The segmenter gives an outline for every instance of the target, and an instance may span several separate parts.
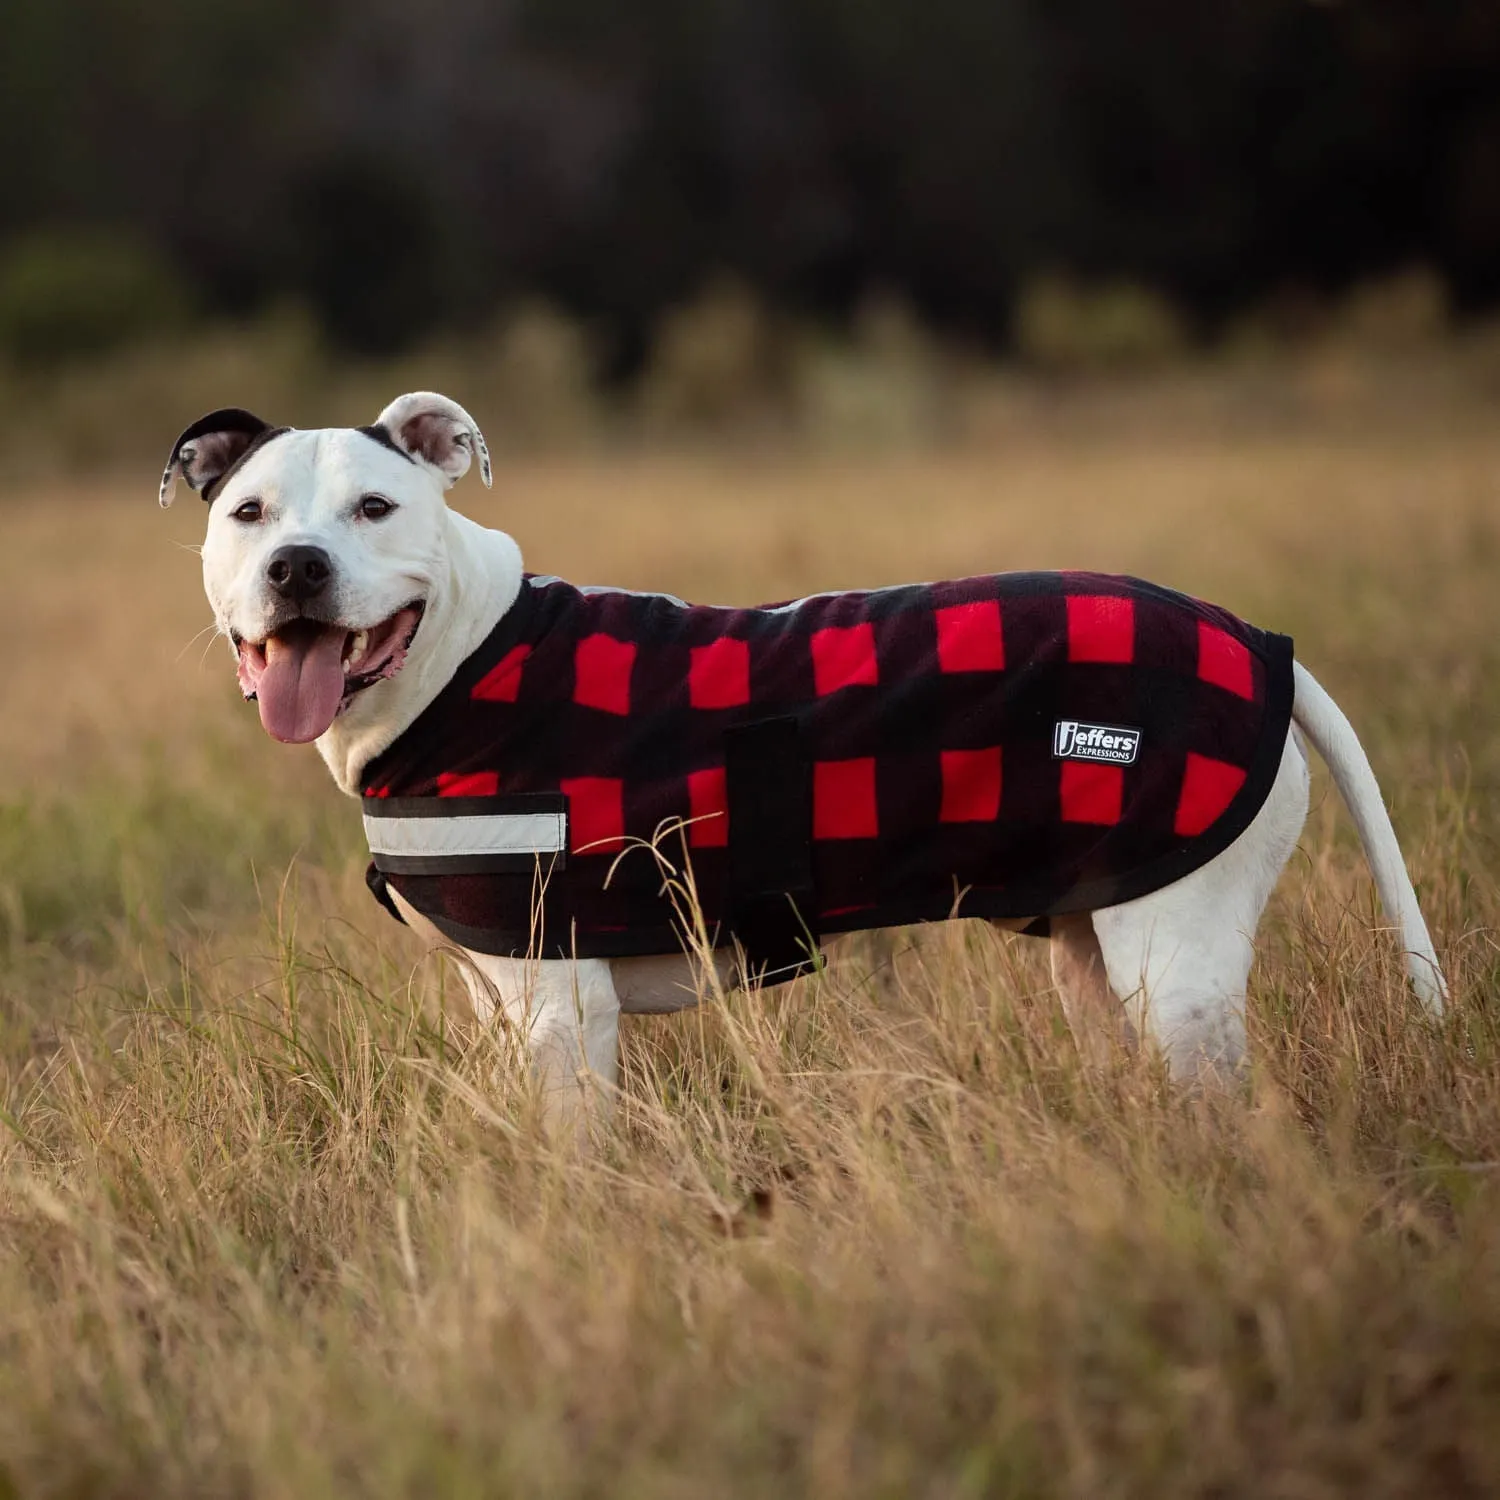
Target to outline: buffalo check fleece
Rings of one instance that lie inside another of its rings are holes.
[[[689,870],[711,942],[736,941],[781,969],[789,923],[808,954],[821,934],[961,916],[1035,919],[1122,903],[1178,880],[1229,846],[1260,809],[1276,776],[1292,710],[1292,645],[1213,606],[1128,577],[1027,572],[823,596],[753,609],[694,606],[668,596],[577,586],[528,575],[515,605],[414,724],[364,772],[371,886],[390,908],[389,884],[458,945],[497,955],[605,957],[682,951],[680,915],[662,869]],[[768,945],[761,932],[767,913],[784,928]]]

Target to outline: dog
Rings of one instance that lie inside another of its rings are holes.
[[[1144,1029],[1182,1080],[1233,1072],[1245,1054],[1244,1004],[1254,932],[1308,813],[1307,740],[1325,760],[1352,815],[1419,999],[1441,1014],[1447,986],[1374,776],[1353,728],[1284,641],[1149,584],[1079,575],[1014,575],[730,612],[526,576],[517,542],[448,508],[444,495],[474,464],[490,487],[491,461],[477,423],[450,398],[422,391],[398,397],[368,427],[300,431],[227,408],[192,423],[173,445],[158,495],[165,507],[181,478],[210,505],[202,561],[206,595],[266,731],[284,743],[315,742],[338,787],[363,801],[377,895],[420,935],[463,953],[463,975],[482,1024],[499,1011],[525,1042],[551,1118],[573,1116],[592,1085],[616,1086],[618,1015],[690,1008],[703,994],[703,971],[683,952],[682,921],[663,921],[658,903],[685,885],[671,870],[703,871],[721,909],[695,946],[720,983],[781,979],[810,965],[822,934],[887,922],[972,914],[1050,938],[1053,974],[1080,1051],[1094,1059]],[[673,827],[682,856],[663,867],[658,838],[627,856],[618,780],[583,772],[626,725],[649,760],[680,741],[708,759],[672,781],[689,792]],[[860,752],[854,722],[881,726],[938,820],[881,842],[875,784],[887,763]],[[1000,842],[1000,745],[929,749],[918,733],[966,735],[996,682],[1013,685],[1018,744],[1004,746],[1006,803],[1020,820]],[[445,737],[472,738],[491,725],[573,766],[524,778],[471,757],[444,770]],[[816,707],[767,716],[750,713],[752,656],[771,640],[810,684]],[[903,650],[925,662],[906,713],[880,675]],[[1039,621],[1035,653],[1063,664],[1050,676],[1009,655],[1025,620]],[[631,718],[630,684],[656,651],[659,702]],[[1160,620],[1161,662],[1130,665],[1147,617]],[[1142,786],[1140,829],[1122,834],[1122,788]],[[1183,752],[1180,718],[1196,715],[1213,753]],[[885,864],[909,871],[909,898],[884,899]],[[846,745],[807,768],[809,732]],[[515,915],[524,901],[553,920],[545,938]],[[815,881],[849,888],[853,904],[818,903]],[[1045,879],[1026,866],[1041,847],[1062,851]],[[634,860],[652,872],[631,882],[618,873]],[[729,726],[705,740],[687,723]],[[623,905],[599,909],[617,879]],[[1179,681],[1162,662],[1187,652]]]

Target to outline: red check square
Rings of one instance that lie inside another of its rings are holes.
[[[1254,701],[1255,693],[1251,653],[1244,644],[1217,627],[1200,620],[1198,627],[1199,660],[1198,675],[1201,680],[1214,684],[1244,699]]]
[[[516,703],[522,679],[522,668],[533,648],[529,645],[520,645],[508,652],[471,690],[471,699],[477,701],[506,702]]]
[[[689,848],[727,847],[729,826],[725,772],[722,766],[689,773],[688,782],[691,821],[688,828]]]
[[[482,771],[467,773],[440,773],[438,777],[438,794],[442,797],[482,796],[496,796],[499,790],[499,777],[497,771]]]
[[[1174,823],[1174,832],[1180,837],[1194,837],[1206,831],[1223,815],[1244,785],[1247,775],[1243,769],[1213,758],[1189,752]]]
[[[876,761],[873,757],[838,761],[814,762],[813,807],[813,831],[815,840],[865,839],[878,837],[879,822],[876,792]]]
[[[574,702],[624,717],[630,713],[630,678],[637,651],[635,643],[619,641],[600,632],[581,639],[576,649]]]
[[[1004,669],[1004,651],[999,600],[982,600],[959,605],[937,608],[935,613],[939,670],[944,673],[998,671]]]
[[[1060,801],[1062,818],[1065,822],[1109,826],[1118,824],[1122,815],[1124,780],[1122,767],[1075,761],[1063,761],[1061,765]]]
[[[732,708],[748,703],[750,696],[750,671],[749,646],[747,642],[726,637],[690,650],[689,701],[692,708],[709,710]]]
[[[942,751],[940,756],[942,785],[940,822],[988,822],[998,818],[1001,798],[1001,748],[995,747],[976,750]]]
[[[568,800],[570,852],[574,854],[611,854],[619,852],[624,842],[623,781],[612,778],[575,778],[560,780],[559,787]]]
[[[815,690],[818,696],[825,696],[850,685],[877,685],[879,681],[873,627],[869,622],[864,622],[848,627],[830,627],[814,632],[811,637]]]
[[[1134,655],[1134,604],[1130,598],[1101,595],[1069,595],[1066,600],[1069,650],[1069,662],[1130,664]]]

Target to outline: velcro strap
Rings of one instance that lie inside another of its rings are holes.
[[[539,793],[476,797],[365,798],[364,823],[370,851],[377,869],[393,874],[446,875],[529,873],[540,859],[556,869],[565,865],[567,845],[567,803],[563,794]]]
[[[790,716],[740,726],[724,734],[726,791],[729,814],[729,871],[726,914],[731,931],[744,949],[750,975],[776,984],[815,967],[819,959],[817,930],[810,924],[815,907],[811,852],[811,772],[801,752],[799,722]]]
[[[385,874],[373,862],[367,867],[365,877],[368,888],[382,907],[394,918],[405,925],[405,918],[398,907],[391,893]]]

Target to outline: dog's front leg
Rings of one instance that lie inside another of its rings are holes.
[[[582,1125],[591,1109],[600,1118],[609,1114],[617,1082],[619,1005],[608,960],[517,960],[470,952],[466,955],[481,983],[470,986],[479,1020],[489,1022],[496,1002],[503,1012],[508,1033],[519,1041],[542,1092],[544,1117],[549,1133],[561,1135]]]

